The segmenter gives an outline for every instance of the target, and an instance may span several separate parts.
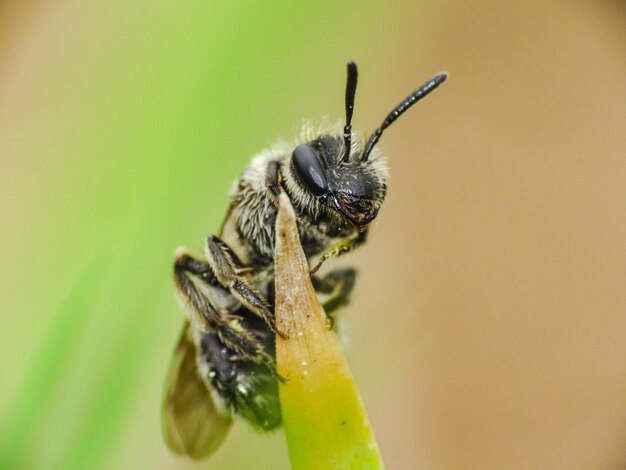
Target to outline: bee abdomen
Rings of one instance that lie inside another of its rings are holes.
[[[275,377],[266,366],[241,357],[236,352],[224,345],[218,336],[214,333],[206,333],[202,338],[200,344],[200,358],[208,366],[204,369],[208,375],[207,381],[220,398],[223,404],[231,413],[239,415],[256,428],[265,431],[269,431],[281,425],[282,418],[278,396],[278,385]],[[252,323],[257,320],[251,318]]]

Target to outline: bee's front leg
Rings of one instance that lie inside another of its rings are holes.
[[[331,246],[320,258],[317,264],[310,272],[311,275],[315,274],[321,267],[326,260],[340,256],[353,250],[361,245],[366,241],[368,230],[366,229],[361,231],[355,236],[341,241],[335,245]]]

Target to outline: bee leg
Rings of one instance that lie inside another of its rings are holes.
[[[349,267],[334,270],[322,278],[314,277],[312,279],[313,285],[316,291],[325,294],[330,294],[323,304],[324,309],[327,314],[333,313],[338,309],[348,303],[350,295],[354,287],[356,279],[356,269]]]
[[[348,303],[350,294],[353,290],[356,279],[356,269],[348,267],[335,270],[321,278],[313,276],[312,281],[315,291],[324,294],[328,296],[323,305],[324,310],[327,316],[329,327],[333,329],[335,322],[335,314],[338,309]]]
[[[263,346],[257,339],[242,328],[236,318],[231,317],[214,302],[210,298],[210,291],[200,290],[195,284],[190,274],[196,276],[213,288],[220,288],[217,277],[208,263],[193,258],[182,249],[177,253],[174,268],[174,281],[180,296],[187,305],[195,321],[206,329],[216,333],[224,345],[231,349],[242,357],[255,362],[264,363],[277,376],[274,359],[266,352]]]
[[[216,333],[224,345],[236,352],[241,358],[250,360],[254,362],[266,364],[270,370],[275,371],[275,360],[268,354],[267,354],[261,344],[249,333],[244,330],[237,321],[229,323],[223,323],[217,328]]]
[[[277,372],[277,367],[274,358],[269,355],[255,337],[244,330],[238,322],[231,322],[229,323],[222,323],[217,329],[217,334],[223,344],[233,351],[239,356],[239,360],[249,360],[258,363],[264,364],[275,378],[284,384],[287,380]]]
[[[310,272],[311,275],[315,274],[321,267],[324,262],[328,259],[337,257],[349,252],[366,242],[368,230],[366,228],[363,232],[359,232],[357,236],[340,242],[333,246],[321,256],[317,264]]]
[[[274,206],[278,207],[278,197],[280,193],[280,183],[281,177],[279,169],[280,169],[280,165],[278,161],[270,161],[266,167],[265,178],[265,185],[269,192]]]
[[[262,318],[273,332],[284,338],[286,336],[276,328],[274,314],[270,308],[269,301],[253,287],[243,278],[242,274],[246,269],[229,246],[216,236],[212,236],[207,239],[206,252],[207,259],[220,285],[229,289],[231,293],[246,309]]]
[[[235,352],[235,354],[229,357],[229,361],[235,362],[238,361],[251,361],[264,364],[275,378],[284,384],[287,380],[277,372],[277,367],[274,358],[267,354],[263,348],[254,337],[240,327],[238,323],[231,324],[224,324],[219,327],[217,333],[222,343]]]
[[[195,259],[179,248],[176,255],[174,267],[174,283],[183,302],[187,305],[190,312],[197,324],[201,325],[207,330],[211,330],[215,331],[224,320],[225,314],[202,292],[197,287],[189,274],[196,275],[208,284],[212,285],[216,283],[216,278],[209,265],[201,261]]]

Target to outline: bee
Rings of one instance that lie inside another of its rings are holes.
[[[185,248],[176,251],[173,277],[177,292],[188,313],[166,380],[162,419],[164,438],[172,451],[198,459],[207,457],[221,445],[231,425],[233,415],[238,415],[258,430],[269,431],[280,426],[282,421],[277,382],[283,379],[275,372],[275,335],[285,336],[276,327],[274,316],[274,251],[278,196],[284,191],[295,209],[302,248],[307,258],[317,262],[311,273],[311,281],[328,316],[332,320],[338,308],[347,303],[357,275],[353,268],[336,269],[322,277],[315,274],[324,261],[350,251],[365,243],[371,222],[376,218],[387,191],[388,170],[385,158],[376,146],[386,128],[413,105],[445,81],[448,74],[437,74],[412,93],[391,111],[379,127],[367,140],[351,128],[358,74],[356,63],[348,62],[345,98],[345,126],[324,124],[317,130],[307,123],[293,144],[280,143],[256,156],[235,183],[229,208],[219,236],[208,236],[205,247],[205,259],[194,257]]]

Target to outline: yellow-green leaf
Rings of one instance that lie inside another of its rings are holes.
[[[308,264],[301,247],[293,208],[288,199],[283,193],[280,198],[280,207],[276,224],[276,318],[278,329],[287,335],[286,340],[278,337],[276,347],[278,372],[287,380],[280,385],[280,395],[284,424],[292,469],[380,469],[384,467],[373,432],[357,388],[336,335],[329,329],[325,314],[318,301],[310,279]]]

